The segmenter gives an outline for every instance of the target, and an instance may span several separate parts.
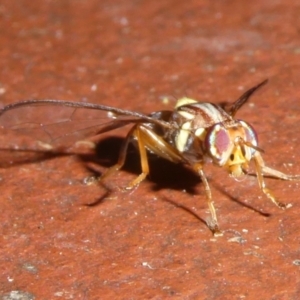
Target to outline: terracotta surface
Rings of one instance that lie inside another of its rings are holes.
[[[286,211],[279,210],[259,192],[255,177],[235,182],[222,169],[206,166],[224,237],[214,238],[204,222],[209,216],[201,183],[188,169],[159,160],[152,160],[150,177],[132,194],[120,190],[139,172],[137,155],[131,154],[125,169],[106,180],[112,193],[108,194],[101,184],[87,184],[85,179],[102,171],[116,160],[121,132],[113,133],[100,144],[100,157],[57,156],[52,158],[40,157],[34,162],[24,162],[28,154],[3,151],[0,174],[1,201],[0,291],[1,299],[272,299],[299,299],[300,289],[300,225],[299,182],[266,181],[280,200],[294,205]],[[215,103],[234,100],[244,91],[266,78],[271,80],[239,113],[238,117],[249,121],[257,131],[267,164],[288,173],[300,173],[299,152],[300,93],[299,89],[300,73],[300,5],[295,1],[254,0],[248,3],[241,1],[96,1],[28,1],[0,1],[0,101],[2,105],[24,99],[43,98],[82,100],[146,112],[171,108],[178,97],[187,96]],[[1,148],[26,147],[28,141],[2,133]]]

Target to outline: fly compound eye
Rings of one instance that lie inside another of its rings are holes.
[[[257,135],[255,131],[251,125],[245,122],[240,120],[239,122],[242,126],[244,130],[245,134],[245,138],[244,136],[245,142],[246,142],[250,145],[252,145],[256,147],[258,146],[258,140]],[[255,153],[256,149],[249,147],[248,147],[251,154],[251,156]]]
[[[205,142],[205,146],[207,151],[211,156],[214,160],[215,162],[221,166],[225,164],[232,151],[233,145],[229,134],[225,127],[220,124],[216,124],[209,130],[206,136]]]

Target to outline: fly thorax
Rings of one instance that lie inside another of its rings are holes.
[[[175,105],[176,110],[174,112],[172,116],[172,120],[175,124],[176,122],[177,127],[176,131],[173,132],[172,137],[173,143],[177,150],[182,153],[186,151],[186,150],[190,148],[190,146],[193,142],[194,136],[193,138],[192,131],[193,121],[195,116],[193,112],[187,111],[181,111],[177,109],[185,105],[195,103],[196,101],[192,99],[188,98],[182,98],[177,101],[176,107]]]
[[[197,135],[202,135],[205,130],[199,129],[195,135],[194,124],[195,114],[192,109],[184,110],[177,109],[182,107],[184,105],[196,103],[196,101],[192,99],[187,98],[183,98],[178,101],[176,106],[176,110],[172,114],[170,122],[174,124],[173,129],[168,131],[168,135],[166,136],[166,140],[172,145],[190,162],[194,161],[198,161],[202,159],[203,155],[203,151],[201,149],[201,144],[198,140]]]
[[[176,104],[174,113],[172,117],[173,121],[177,124],[178,128],[176,134],[174,138],[174,144],[180,152],[184,152],[189,148],[195,138],[202,142],[204,141],[207,130],[212,124],[218,123],[228,118],[227,112],[219,110],[218,106],[208,103],[201,103],[189,98],[184,97],[178,100],[177,104]]]

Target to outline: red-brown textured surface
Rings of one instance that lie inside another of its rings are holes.
[[[241,182],[234,182],[222,169],[207,167],[221,226],[225,232],[223,237],[214,238],[204,223],[208,215],[202,186],[192,174],[183,168],[159,161],[152,164],[152,177],[144,182],[134,193],[124,193],[118,189],[135,177],[134,156],[124,170],[108,179],[113,192],[98,205],[88,206],[103,196],[105,191],[101,185],[85,185],[82,180],[92,174],[85,163],[71,155],[0,169],[1,191],[0,294],[3,299],[13,299],[18,295],[23,295],[23,299],[287,299],[299,299],[300,289],[299,265],[300,257],[299,183],[266,180],[279,199],[294,204],[291,209],[282,212],[259,193],[255,178],[248,178]],[[299,154],[300,82],[300,5],[295,1],[254,0],[248,3],[241,1],[110,1],[106,0],[68,1],[7,1],[0,3],[0,87],[2,104],[30,98],[52,98],[79,100],[86,97],[87,101],[147,112],[173,107],[175,98],[186,95],[201,100],[215,102],[234,100],[246,89],[266,78],[270,79],[269,85],[260,92],[237,115],[250,122],[258,132],[261,146],[266,151],[264,158],[268,164],[288,173],[300,173]],[[14,143],[3,135],[0,142],[3,147]],[[171,102],[165,105],[162,99],[167,96]],[[106,165],[102,164],[98,167],[104,170]]]

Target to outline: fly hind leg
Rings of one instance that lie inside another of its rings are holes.
[[[149,173],[149,167],[147,155],[147,150],[156,155],[163,158],[175,163],[184,162],[186,161],[182,156],[177,150],[164,140],[161,136],[157,134],[150,128],[144,125],[140,124],[135,126],[132,132],[132,135],[135,139],[137,143],[140,157],[142,172],[140,175],[131,182],[129,184],[125,189],[130,190],[138,186],[146,177]]]
[[[135,125],[129,132],[124,140],[120,150],[118,160],[116,164],[106,170],[102,175],[100,179],[100,181],[103,181],[104,179],[117,171],[118,171],[124,166],[126,158],[126,156],[129,144],[134,135],[134,131],[136,127]]]
[[[146,178],[149,173],[149,167],[147,155],[147,145],[151,148],[151,144],[155,141],[149,137],[150,130],[143,126],[138,124],[131,128],[125,139],[121,148],[119,156],[118,161],[115,165],[111,167],[104,173],[100,179],[101,181],[110,175],[118,171],[124,166],[127,152],[129,143],[134,139],[137,143],[138,149],[140,154],[142,173],[133,180],[128,185],[125,189],[127,190],[131,190],[139,186],[140,183]],[[155,137],[160,138],[156,134]]]
[[[141,131],[142,126],[137,125],[133,131],[132,135],[134,136],[137,142],[138,148],[140,155],[140,159],[141,163],[142,173],[127,185],[126,190],[131,190],[139,186],[139,185],[146,177],[149,173],[149,168],[145,139],[142,129]]]

